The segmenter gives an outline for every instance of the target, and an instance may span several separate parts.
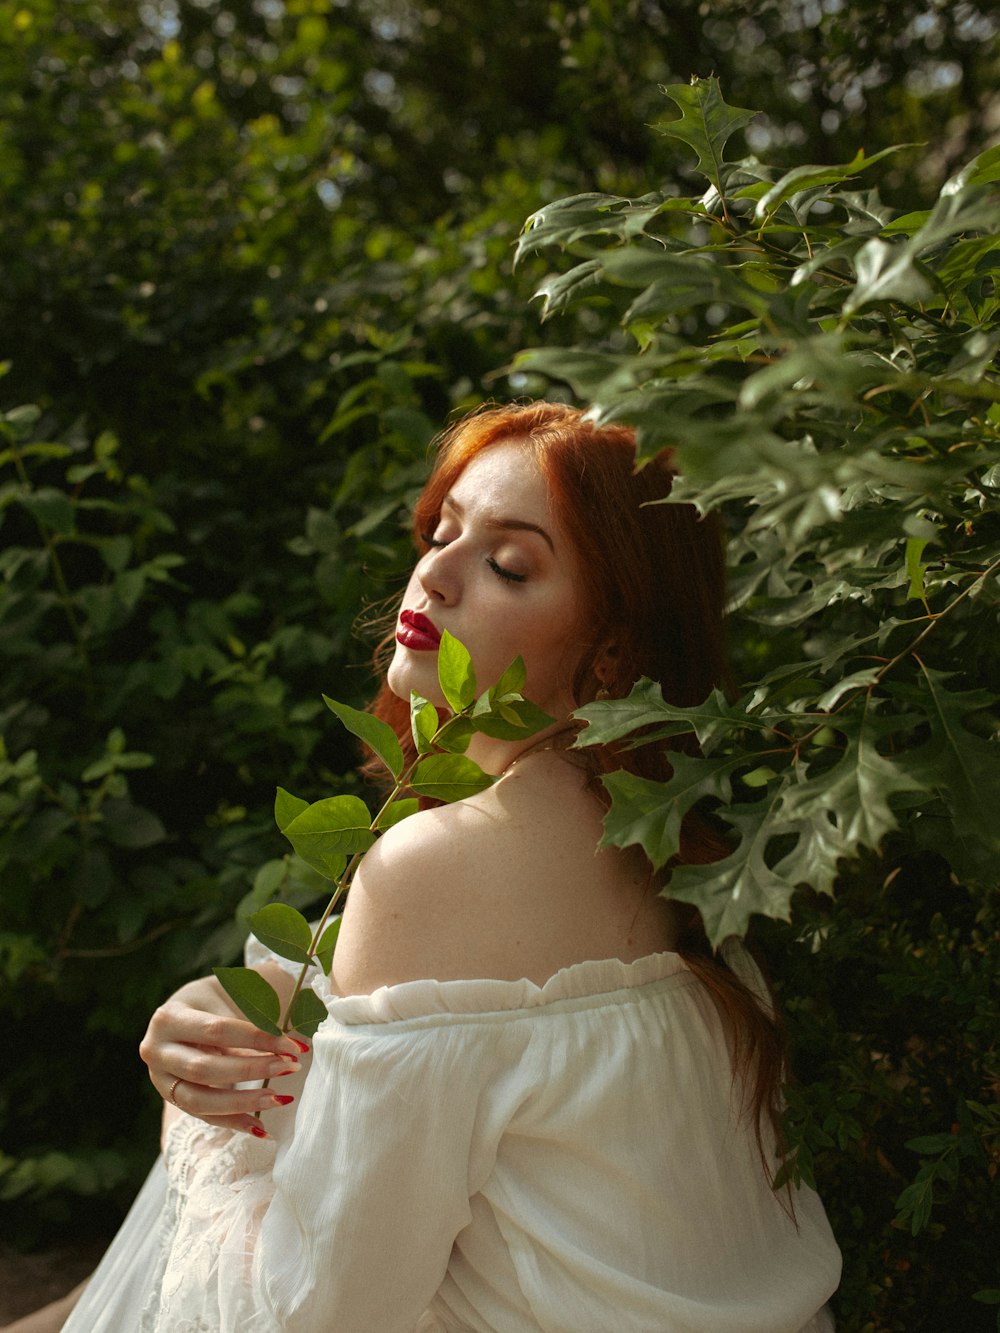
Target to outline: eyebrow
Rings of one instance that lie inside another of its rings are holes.
[[[507,530],[532,532],[542,537],[555,555],[555,548],[551,537],[547,531],[539,525],[528,521],[514,518],[498,517],[485,519],[485,526],[493,530]],[[464,507],[449,494],[445,496],[442,502],[442,506],[447,505],[457,513],[460,517],[464,516]]]

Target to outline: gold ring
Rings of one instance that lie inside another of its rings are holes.
[[[180,1078],[175,1078],[168,1092],[168,1100],[179,1109],[181,1109],[176,1100],[175,1093],[178,1086],[182,1079]]]

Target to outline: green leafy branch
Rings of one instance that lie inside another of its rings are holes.
[[[415,693],[411,698],[411,729],[416,755],[408,764],[397,735],[388,724],[370,714],[325,697],[325,702],[346,728],[372,750],[391,775],[393,787],[373,818],[361,798],[350,795],[333,796],[311,804],[279,788],[275,803],[276,822],[300,858],[334,884],[333,893],[315,926],[288,904],[270,903],[249,917],[250,932],[272,952],[302,966],[284,1010],[275,989],[255,970],[243,967],[215,968],[215,976],[242,1013],[261,1030],[278,1036],[292,1029],[310,1037],[326,1014],[324,1005],[306,983],[313,968],[329,972],[342,918],[331,918],[348,890],[360,860],[380,834],[417,811],[422,797],[450,803],[484,790],[496,780],[464,753],[476,733],[507,741],[527,740],[554,720],[524,697],[525,666],[518,657],[493,686],[478,696],[474,669],[467,649],[446,630],[438,651],[438,679],[449,713],[442,719],[434,705]]]

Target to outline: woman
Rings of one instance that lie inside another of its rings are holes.
[[[823,1306],[839,1279],[839,1254],[816,1195],[772,1189],[782,1046],[765,994],[711,957],[690,910],[662,898],[638,850],[598,849],[603,825],[599,771],[626,766],[654,776],[670,772],[665,748],[568,751],[578,729],[572,710],[598,697],[623,696],[642,673],[662,681],[668,700],[696,704],[722,679],[722,562],[716,529],[685,505],[647,505],[670,491],[667,459],[633,473],[634,439],[626,428],[594,429],[576,409],[544,403],[482,411],[451,429],[415,513],[419,558],[401,601],[385,683],[374,706],[409,746],[408,700],[413,690],[441,706],[435,651],[445,629],[465,643],[484,686],[521,653],[528,671],[524,693],[556,719],[546,732],[516,743],[476,735],[468,754],[500,780],[479,796],[416,814],[388,831],[364,857],[348,899],[331,977],[317,988],[329,1011],[300,1067],[294,1040],[267,1038],[235,1012],[213,978],[186,985],[153,1018],[141,1052],[168,1107],[164,1157],[66,1330],[293,1330],[297,1333],[441,1333],[445,1330],[691,1333],[797,1333],[833,1327]],[[705,861],[721,854],[717,838],[695,824],[685,830],[684,856]],[[277,986],[290,985],[283,963],[257,949],[250,958]],[[278,1092],[234,1085],[286,1073]]]

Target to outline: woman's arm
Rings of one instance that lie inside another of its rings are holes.
[[[185,984],[154,1012],[138,1052],[148,1067],[150,1079],[165,1102],[165,1125],[178,1108],[212,1125],[244,1132],[260,1132],[260,1122],[254,1118],[254,1111],[274,1109],[280,1089],[238,1089],[235,1084],[273,1078],[297,1071],[299,1054],[309,1049],[295,1038],[267,1035],[240,1015],[215,977],[206,977]],[[290,990],[291,979],[279,966],[265,964],[257,968],[280,993]]]

